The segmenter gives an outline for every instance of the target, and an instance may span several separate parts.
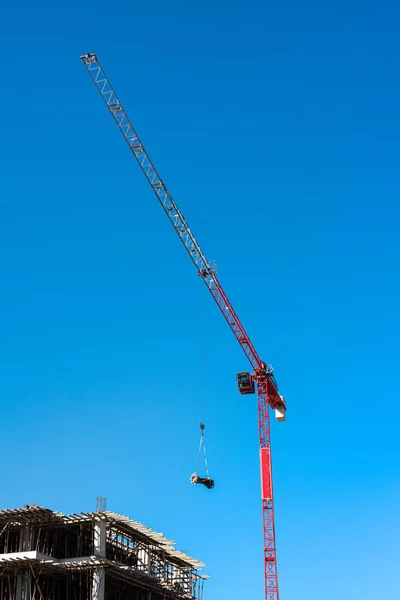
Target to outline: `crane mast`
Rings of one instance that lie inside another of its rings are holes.
[[[264,564],[265,600],[279,600],[275,539],[270,428],[270,414],[269,407],[274,408],[279,421],[285,421],[286,406],[284,399],[278,392],[278,387],[271,368],[261,360],[220,283],[215,269],[206,258],[188,224],[158,173],[120,102],[95,53],[81,55],[81,59],[130,149],[147,179],[158,200],[206,286],[239,343],[250,363],[254,373],[238,373],[239,391],[244,394],[253,393],[257,387],[260,452],[262,507],[264,538]]]

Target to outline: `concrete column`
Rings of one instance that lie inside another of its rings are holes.
[[[31,571],[27,570],[22,573],[19,573],[17,577],[16,594],[16,600],[28,600],[31,598],[30,589],[30,572]]]
[[[25,551],[27,551],[31,550],[29,540],[30,530],[29,526],[26,526],[21,529],[20,534],[19,552]]]
[[[106,555],[106,520],[100,520],[95,522],[94,527],[94,556],[105,557]]]
[[[94,555],[100,557],[106,557],[106,522],[104,519],[100,519],[94,523]],[[92,600],[104,600],[105,596],[105,571],[104,567],[99,567],[94,570],[92,584]]]
[[[19,573],[18,573],[17,577],[16,592],[16,600],[24,600],[23,589],[23,575]]]
[[[138,554],[138,567],[146,573],[149,573],[149,553],[144,549],[139,549]]]
[[[93,574],[92,589],[92,600],[104,600],[105,596],[105,569],[102,567],[95,569]]]
[[[30,596],[29,583],[30,585],[30,571],[28,570],[22,573],[18,573],[17,577],[16,594],[16,600],[29,600]],[[30,550],[29,538],[30,532],[29,526],[26,526],[21,529],[20,533],[19,550],[21,552]]]

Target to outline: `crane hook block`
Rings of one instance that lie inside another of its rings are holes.
[[[194,485],[198,484],[202,484],[203,485],[209,489],[212,489],[215,485],[213,480],[209,477],[203,478],[197,475],[197,473],[193,473],[191,477],[190,478],[191,483]]]
[[[242,394],[251,394],[255,393],[255,388],[254,377],[248,372],[239,372],[236,376],[239,392]]]

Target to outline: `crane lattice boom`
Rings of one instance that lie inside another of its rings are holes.
[[[271,370],[260,358],[231,304],[217,277],[216,271],[207,259],[178,207],[158,173],[99,62],[97,55],[92,52],[80,57],[101,95],[107,107],[166,214],[201,277],[247,357],[254,371],[252,376],[257,383],[259,415],[260,450],[262,486],[264,541],[265,587],[265,600],[279,600],[277,577],[275,544],[270,435],[269,406],[277,410],[278,420],[284,420],[286,408],[283,397],[278,394],[278,387]]]

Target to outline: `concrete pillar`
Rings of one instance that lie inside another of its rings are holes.
[[[105,557],[106,555],[106,520],[97,520],[94,525],[94,556]]]
[[[106,557],[106,522],[104,519],[100,519],[94,522],[94,555],[100,557]],[[99,567],[94,570],[92,584],[92,600],[104,600],[105,596],[105,571],[104,567]]]
[[[100,567],[95,570],[93,574],[92,587],[92,600],[104,600],[105,596],[105,571],[104,567]]]
[[[139,569],[149,574],[149,554],[146,549],[141,548],[138,552],[138,565]]]
[[[16,594],[16,600],[30,600],[31,596],[30,591],[30,579],[31,575],[29,570],[27,570],[22,573],[19,573],[17,577]]]
[[[17,574],[16,596],[16,600],[29,600],[30,596],[30,571],[28,570]],[[30,531],[29,526],[24,526],[26,527],[21,528],[20,534],[19,549],[20,552],[27,551],[31,550],[29,541]]]
[[[30,530],[29,526],[26,526],[22,528],[21,527],[20,536],[19,551],[22,552],[31,550],[30,546],[30,542],[29,538],[30,534]]]
[[[24,600],[23,589],[23,576],[27,574],[25,572],[23,575],[20,573],[19,572],[17,576],[16,593],[16,600]]]

